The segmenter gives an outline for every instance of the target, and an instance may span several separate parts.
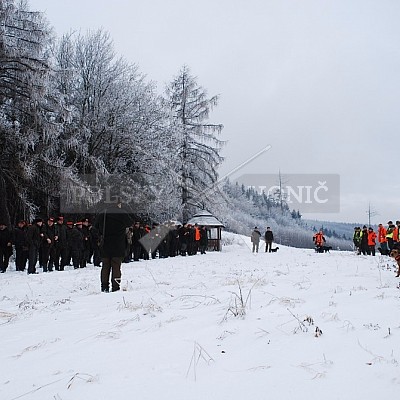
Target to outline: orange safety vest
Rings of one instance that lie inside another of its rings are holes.
[[[368,232],[368,246],[375,246],[375,240],[377,236],[375,232],[373,230],[372,232]]]
[[[387,234],[386,228],[383,227],[383,226],[378,228],[378,239],[379,243],[383,243],[387,242],[386,234]]]
[[[399,230],[397,226],[393,229],[393,240],[397,242],[399,239]]]
[[[200,231],[200,229],[199,228],[195,228],[195,241],[200,241],[201,236]]]
[[[314,236],[314,240],[316,245],[319,246],[323,245],[323,239],[324,237],[322,233],[316,233]]]

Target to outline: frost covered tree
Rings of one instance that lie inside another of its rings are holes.
[[[53,191],[59,169],[55,156],[55,145],[59,133],[57,96],[49,91],[51,75],[47,49],[51,38],[47,24],[41,13],[30,11],[26,1],[0,0],[0,143],[2,154],[0,161],[0,187],[2,199],[0,206],[1,218],[7,222],[18,217],[31,218],[38,210],[37,204],[41,204],[45,208],[49,208],[54,199]]]
[[[218,95],[208,98],[205,90],[197,84],[197,79],[192,76],[188,67],[184,66],[166,89],[166,104],[170,112],[171,124],[176,143],[176,155],[178,184],[180,195],[183,221],[187,221],[194,207],[202,208],[210,199],[212,192],[212,187],[218,180],[217,166],[223,161],[220,152],[223,142],[216,137],[224,127],[220,124],[213,124],[208,121],[211,110],[218,104]]]
[[[124,190],[135,213],[150,215],[154,218],[162,218],[156,212],[163,209],[163,200],[177,197],[173,194],[171,157],[167,153],[175,148],[173,136],[169,134],[168,120],[162,100],[156,93],[154,84],[145,82],[144,77],[138,70],[137,66],[128,63],[115,53],[113,43],[108,33],[100,29],[83,35],[64,35],[60,40],[55,52],[56,67],[58,72],[58,89],[63,95],[69,111],[70,117],[64,128],[63,138],[68,168],[72,168],[81,174],[96,174],[109,185],[111,179]]]

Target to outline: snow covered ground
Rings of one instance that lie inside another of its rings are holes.
[[[27,275],[10,270],[0,276],[0,399],[58,400],[145,399],[203,400],[244,399],[363,399],[394,398],[400,391],[400,292],[392,261],[387,258],[359,256],[349,252],[317,254],[310,250],[281,247],[277,253],[251,254],[249,239],[224,232],[227,244],[221,253],[145,261],[123,265],[123,291],[112,293],[100,293],[99,268]]]

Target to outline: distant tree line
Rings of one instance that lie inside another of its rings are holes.
[[[227,229],[248,236],[256,225],[261,231],[265,231],[266,227],[270,226],[274,233],[275,241],[282,244],[295,247],[310,248],[314,248],[313,236],[314,232],[312,227],[307,223],[302,220],[302,216],[298,210],[290,210],[285,200],[273,195],[269,196],[264,192],[259,193],[252,187],[246,187],[236,182],[232,182],[225,180],[222,185],[220,197],[221,201],[218,206],[213,206],[213,210],[223,221]],[[327,235],[329,245],[335,249],[352,250],[352,242],[345,237],[341,237],[332,235]]]

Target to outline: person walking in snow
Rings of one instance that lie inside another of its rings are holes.
[[[252,247],[252,251],[253,253],[256,252],[258,253],[260,240],[261,234],[256,225],[251,235],[251,241],[253,245]]]

